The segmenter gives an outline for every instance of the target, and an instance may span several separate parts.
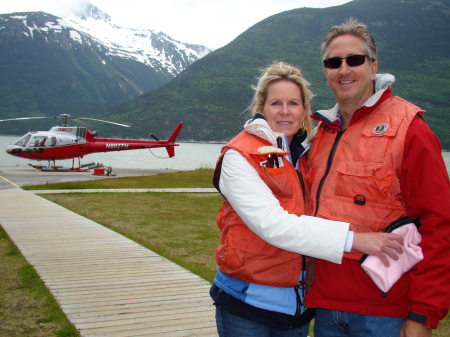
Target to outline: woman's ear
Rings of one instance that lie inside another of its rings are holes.
[[[311,109],[310,111],[310,104],[308,103],[304,105],[304,108],[306,113],[310,113]]]

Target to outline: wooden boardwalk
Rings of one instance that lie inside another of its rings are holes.
[[[0,191],[0,223],[30,264],[35,268],[70,320],[83,336],[123,337],[128,336],[217,336],[212,301],[209,295],[210,283],[155,253],[111,230],[34,194],[17,188]]]

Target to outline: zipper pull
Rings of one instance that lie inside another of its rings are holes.
[[[283,145],[282,137],[280,136],[278,136],[277,139],[276,138],[278,148],[283,149],[282,145]]]

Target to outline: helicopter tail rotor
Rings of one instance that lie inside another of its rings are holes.
[[[153,133],[150,133],[150,137],[157,141],[160,141],[160,139],[156,137]]]

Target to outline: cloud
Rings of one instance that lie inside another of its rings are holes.
[[[247,29],[263,19],[280,12],[300,7],[324,7],[338,5],[351,1],[348,0],[208,0],[92,0],[90,2],[112,17],[113,22],[127,27],[153,29],[161,31],[182,42],[197,44],[202,44],[208,47],[216,49],[230,42]],[[85,0],[0,0],[0,13],[8,13],[20,11],[42,11],[62,17],[67,16],[82,9],[89,1]]]
[[[1,13],[23,12],[40,11],[46,12],[58,16],[67,16],[85,7],[89,2],[88,0],[20,0],[13,1],[3,0],[1,6],[0,4]]]
[[[174,38],[184,42],[202,44],[212,48],[218,48],[228,43],[251,26],[267,17],[285,10],[296,8],[300,2],[296,0],[285,0],[281,1],[267,0],[176,0],[154,1],[128,0],[125,7],[122,0],[92,0],[99,8],[111,15],[112,19],[120,25],[139,28],[149,28],[162,31]]]

